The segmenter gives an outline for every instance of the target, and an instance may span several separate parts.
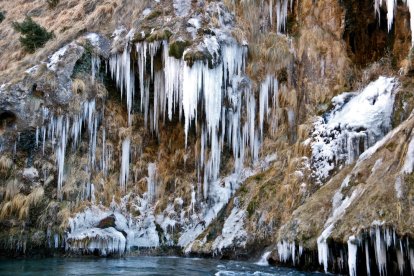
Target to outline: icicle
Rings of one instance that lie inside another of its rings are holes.
[[[147,188],[148,194],[148,198],[150,202],[154,202],[154,201],[156,198],[156,164],[154,163],[149,163],[148,166]]]
[[[168,103],[167,112],[168,110],[168,116],[169,120],[172,120],[173,108],[177,102],[179,105],[179,109],[181,109],[181,103],[179,103],[179,94],[181,89],[182,79],[182,74],[183,62],[182,60],[178,60],[173,57],[169,57],[169,49],[168,44],[165,40],[163,43],[164,54],[163,52],[164,62],[165,89],[166,96]]]
[[[412,274],[414,271],[414,250],[410,248],[409,251],[409,258],[411,270]]]
[[[55,233],[54,236],[54,248],[57,249],[59,245],[59,235]]]
[[[122,158],[121,163],[120,180],[120,184],[121,190],[125,192],[126,190],[126,186],[128,181],[129,175],[130,152],[130,138],[128,137],[126,138],[125,138],[122,144]]]
[[[380,275],[385,275],[386,271],[386,249],[383,238],[382,239],[380,228],[377,226],[375,230],[375,247],[374,245],[376,259],[378,268],[380,273]]]
[[[191,68],[187,65],[184,66],[183,79],[183,109],[185,121],[185,127],[184,125],[185,135],[185,145],[187,146],[188,131],[192,120],[197,117],[197,107],[199,95],[201,88],[203,78],[203,74],[204,68],[202,62],[196,62]],[[208,93],[215,93],[214,90]]]
[[[357,246],[356,241],[357,243],[355,236],[350,236],[347,243],[348,245],[348,264],[349,272],[350,276],[356,276],[357,274],[357,266],[356,268],[357,262]]]
[[[36,127],[35,139],[35,143],[37,149],[38,148],[39,140],[39,127]]]
[[[367,239],[365,242],[365,255],[366,265],[367,275],[371,275],[370,268],[370,264],[369,247]]]
[[[295,242],[291,243],[287,242],[289,241],[282,240],[281,242],[278,242],[277,246],[279,257],[280,260],[285,263],[290,260],[292,260],[292,264],[295,265],[296,263],[296,247]],[[301,252],[299,252],[299,257],[301,254]]]
[[[193,214],[195,210],[195,208],[194,210],[196,201],[196,195],[194,187],[194,185],[192,185],[191,188],[191,201],[190,206]]]
[[[128,125],[131,125],[131,120],[132,102],[134,97],[135,89],[135,84],[134,77],[131,66],[130,52],[130,48],[126,45],[123,53],[114,55],[110,59],[109,64],[112,77],[116,82],[117,86],[121,91],[121,99],[125,90],[126,98],[128,114]]]
[[[286,28],[286,24],[288,8],[288,4],[289,0],[276,0],[276,7],[277,31],[278,33],[285,29]]]
[[[399,268],[400,274],[400,275],[404,275],[404,267],[405,265],[404,256],[402,243],[400,240],[400,244],[398,249],[396,249],[397,259],[397,263]]]
[[[91,67],[92,75],[92,83],[95,83],[96,75],[99,70],[101,65],[101,61],[99,56],[94,54],[93,53],[91,59],[91,63],[92,69]]]
[[[261,84],[259,99],[259,116],[260,136],[262,140],[263,138],[263,123],[264,125],[265,114],[268,115],[268,101],[269,93],[271,82],[271,77],[267,76],[265,81]]]
[[[64,171],[64,166],[66,149],[67,137],[65,120],[64,120],[63,116],[59,116],[57,120],[56,121],[56,126],[57,130],[60,135],[60,141],[57,148],[56,155],[58,171],[58,179],[57,184],[58,182],[57,191],[58,199],[62,200],[62,193],[61,191],[63,183]],[[54,123],[51,124],[54,126]]]

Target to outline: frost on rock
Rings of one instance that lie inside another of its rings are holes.
[[[325,272],[329,271],[328,270],[329,250],[327,241],[335,227],[335,224],[342,218],[345,213],[347,208],[359,197],[360,197],[364,190],[360,188],[355,189],[352,193],[350,197],[343,197],[342,190],[348,186],[349,176],[344,179],[344,180],[339,190],[335,194],[332,201],[332,208],[333,210],[331,215],[325,223],[325,227],[321,234],[317,239],[318,257],[319,262],[324,268]]]
[[[222,230],[222,234],[216,238],[213,244],[212,248],[214,252],[221,252],[223,249],[235,246],[238,247],[245,247],[247,238],[247,233],[244,227],[244,220],[246,216],[246,211],[238,208],[234,207],[231,212],[231,213],[225,222]]]
[[[102,229],[98,227],[100,222],[113,214],[112,212],[103,210],[98,207],[94,206],[87,209],[82,213],[78,213],[75,217],[70,219],[69,223],[70,227],[70,232],[66,239],[66,250],[78,254],[92,254],[96,251],[103,256],[110,254],[122,254],[126,251],[127,238],[119,231],[123,231],[128,228],[126,224],[126,219],[119,213],[115,215],[115,224]]]
[[[191,0],[175,0],[173,1],[173,5],[175,12],[175,14],[182,17],[187,16],[191,8]]]
[[[48,58],[47,68],[53,71],[56,71],[59,61],[61,61],[64,56],[69,48],[74,46],[74,44],[70,44],[63,47],[56,52]]]
[[[314,125],[311,144],[312,150],[312,166],[313,170],[312,174],[318,183],[322,183],[328,178],[330,173],[336,166],[344,163],[349,164],[353,163],[358,157],[362,153],[387,134],[391,127],[391,117],[393,109],[394,99],[394,91],[397,86],[395,78],[380,77],[379,79],[371,83],[362,92],[345,93],[333,98],[332,102],[334,107],[333,110],[320,117]]]
[[[122,233],[111,227],[103,229],[95,228],[89,229],[72,234],[68,237],[66,241],[68,245],[68,250],[74,252],[82,254],[93,254],[97,251],[101,256],[106,256],[112,254],[122,254],[125,252],[126,240]]]
[[[125,211],[125,205],[128,201],[130,196],[128,195],[121,199],[120,205],[112,201],[110,208],[106,208],[94,205],[77,214],[69,220],[69,225],[70,231],[66,238],[66,250],[78,254],[91,254],[97,251],[100,255],[117,254],[123,254],[133,248],[146,248],[159,246],[159,237],[156,228],[153,208],[149,203],[145,193],[142,198],[138,197],[132,199],[132,207],[141,214],[137,217],[132,217],[129,213]],[[114,224],[104,221],[112,217]]]

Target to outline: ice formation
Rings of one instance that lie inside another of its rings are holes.
[[[385,226],[383,222],[374,221],[371,227],[366,231],[357,236],[356,235],[352,235],[348,238],[347,247],[348,268],[350,276],[358,275],[361,270],[365,269],[367,275],[378,275],[389,275],[388,262],[394,258],[400,275],[407,275],[414,271],[414,252],[407,237],[397,236],[396,232],[392,228]],[[339,263],[342,262],[346,255],[341,251],[339,256],[331,256],[331,258],[326,257],[325,261],[327,266],[328,262],[333,261],[335,258]],[[372,265],[370,253],[373,250],[376,266]],[[363,264],[365,261],[365,267],[358,267],[359,264]],[[329,248],[326,244],[325,252],[329,252]],[[363,256],[359,256],[358,254],[363,254]],[[410,266],[411,270],[407,271]],[[343,268],[343,264],[339,265]]]
[[[138,198],[135,207],[140,213],[139,220],[128,225],[128,229],[135,232],[133,239],[130,234],[124,240],[116,233],[117,229],[97,229],[96,224],[87,224],[81,229],[72,228],[68,241],[74,250],[100,250],[101,254],[122,253],[124,248],[158,246],[160,242],[155,223],[159,224],[164,231],[166,243],[173,245],[172,233],[176,225],[180,225],[181,233],[177,244],[188,249],[196,238],[213,220],[234,194],[240,183],[274,159],[270,156],[264,163],[259,160],[260,145],[264,139],[266,124],[270,124],[273,131],[277,128],[274,123],[272,110],[278,108],[278,80],[272,76],[267,76],[256,92],[244,74],[248,47],[239,44],[231,37],[217,30],[217,36],[207,35],[196,46],[196,50],[209,54],[203,59],[189,64],[183,59],[177,59],[169,55],[169,42],[161,41],[132,43],[135,30],[128,31],[121,27],[112,34],[114,42],[123,44],[121,52],[111,54],[109,58],[93,54],[91,58],[91,82],[101,80],[104,66],[113,79],[126,106],[129,128],[133,125],[133,112],[139,112],[143,115],[145,127],[158,138],[160,126],[167,120],[183,122],[186,148],[190,134],[200,141],[199,155],[196,165],[198,181],[192,184],[189,218],[184,216],[184,207],[177,202],[170,202],[162,215],[155,217],[154,213],[157,197],[157,167],[156,160],[148,165],[147,192]],[[62,199],[67,167],[65,158],[69,149],[76,151],[82,141],[88,141],[88,163],[85,169],[90,178],[85,181],[81,200],[87,199],[95,204],[95,188],[98,183],[92,183],[92,173],[102,173],[105,178],[112,169],[114,155],[119,156],[119,185],[124,197],[129,197],[128,185],[132,180],[130,167],[135,146],[131,135],[121,136],[118,149],[107,142],[107,130],[102,103],[92,100],[82,102],[79,113],[71,116],[54,114],[50,109],[44,108],[43,125],[36,130],[36,144],[41,144],[44,155],[51,149],[55,155],[58,169],[58,198]],[[214,246],[219,251],[230,245],[229,241],[238,240],[243,246],[242,224],[244,213],[239,210],[231,214],[226,223],[230,225]],[[227,151],[232,155],[234,168],[227,176],[220,176],[222,151]],[[48,66],[51,71],[56,67],[57,62],[67,51],[68,46],[61,49],[51,57]],[[185,16],[188,2],[176,2],[175,9],[181,16]],[[90,34],[86,37],[97,47],[97,35]],[[199,28],[200,23],[196,17],[190,21],[194,28]],[[285,20],[287,11],[281,11],[279,16]],[[181,211],[177,213],[172,206],[180,205]],[[162,68],[154,65],[156,59],[162,63]],[[241,232],[233,232],[235,224]],[[88,240],[94,241],[93,245],[84,243]],[[108,244],[108,251],[103,250],[104,244]],[[101,154],[97,158],[96,153],[98,149]],[[222,18],[222,25],[228,19]],[[219,16],[224,14],[218,9]],[[247,164],[254,166],[246,169]],[[112,234],[114,239],[108,240]]]
[[[268,259],[272,252],[270,251],[268,251],[264,253],[263,254],[258,262],[256,262],[257,265],[264,266],[268,266],[269,264]]]
[[[348,263],[349,275],[352,276],[356,276],[357,274],[357,266],[356,268],[357,260],[357,243],[356,245],[357,240],[356,240],[355,236],[350,236],[347,243],[348,245]]]
[[[93,207],[86,210],[82,213],[77,214],[76,217],[70,219],[69,223],[70,227],[70,232],[66,238],[66,250],[78,253],[94,253],[94,251],[98,251],[100,255],[105,256],[109,254],[122,254],[126,251],[127,238],[120,232],[127,229],[126,219],[121,214],[117,213],[115,215],[108,211],[104,211],[97,207]],[[112,214],[114,216],[115,228],[112,226],[104,228],[98,228],[99,222],[111,216]]]
[[[333,98],[332,102],[334,106],[333,110],[318,119],[314,126],[314,130],[311,137],[313,175],[315,179],[321,183],[328,178],[329,174],[337,165],[343,163],[350,164],[357,160],[359,155],[372,146],[379,140],[386,135],[391,128],[391,117],[393,109],[395,90],[397,86],[394,78],[380,77],[379,79],[371,83],[364,89],[359,94],[355,92],[342,94]]]
[[[82,102],[82,108],[80,113],[72,116],[61,115],[55,116],[47,107],[43,107],[43,119],[44,124],[39,131],[42,138],[42,150],[44,155],[49,141],[52,149],[55,154],[58,172],[57,188],[58,198],[62,199],[62,187],[64,183],[65,163],[65,157],[68,145],[71,140],[72,149],[75,150],[82,138],[82,128],[87,126],[89,139],[88,164],[88,172],[95,170],[96,155],[95,155],[98,126],[100,117],[100,112],[96,110],[95,100]]]
[[[383,5],[383,2],[386,2],[388,31],[389,30],[390,31],[392,27],[395,15],[396,10],[397,2],[396,0],[374,0],[374,3],[375,11],[378,17],[380,16],[380,7],[384,6]],[[414,29],[414,15],[414,5],[414,1],[412,0],[403,0],[403,1],[407,6],[409,10],[411,16],[410,21],[410,26],[412,32]],[[414,36],[412,36],[412,45],[414,45]]]
[[[279,260],[282,262],[286,263],[290,260],[291,260],[293,265],[294,265],[298,262],[298,258],[300,258],[302,254],[303,250],[301,244],[298,248],[295,243],[296,242],[289,242],[285,240],[283,240],[278,242],[277,246],[277,250],[279,255]]]
[[[221,252],[224,248],[228,248],[234,246],[245,247],[247,238],[247,233],[244,229],[244,220],[246,215],[246,211],[238,208],[234,207],[231,212],[231,213],[224,223],[222,230],[222,234],[216,238],[214,242],[212,247],[215,252]]]
[[[140,94],[140,107],[144,115],[146,125],[149,119],[149,128],[158,135],[159,121],[167,118],[172,121],[174,113],[178,113],[179,118],[183,118],[186,140],[187,144],[190,127],[202,118],[206,118],[196,130],[200,136],[201,142],[201,154],[199,171],[203,172],[204,190],[204,197],[207,198],[210,183],[218,180],[221,157],[220,151],[227,143],[232,152],[235,163],[235,171],[240,171],[248,154],[247,148],[250,148],[250,156],[252,160],[257,160],[263,131],[263,126],[268,116],[270,108],[269,104],[271,96],[274,107],[274,95],[270,93],[270,89],[277,86],[277,82],[268,77],[262,86],[260,93],[260,103],[258,104],[250,87],[242,89],[238,85],[246,81],[243,73],[245,68],[246,48],[237,44],[233,40],[219,43],[215,37],[207,37],[199,47],[210,52],[215,59],[216,66],[211,69],[205,61],[196,61],[191,66],[182,60],[169,56],[169,46],[167,42],[137,43],[135,49],[138,55],[138,62],[137,67],[139,83],[137,90]],[[131,75],[133,75],[132,65],[129,57],[131,53],[131,46],[127,44],[122,54],[115,54],[110,59],[109,65],[111,74],[126,99],[129,117],[132,108],[130,99],[134,98],[135,90]],[[163,70],[158,71],[154,70],[153,63],[155,56],[161,53],[164,66]],[[154,100],[150,103],[149,98],[150,84],[153,84]],[[260,118],[259,129],[255,128],[258,108]],[[223,105],[224,99],[231,104],[227,107]],[[203,114],[197,114],[201,103]],[[149,62],[150,72],[145,71]],[[244,115],[248,119],[242,124]],[[210,154],[207,155],[208,145]]]
[[[359,197],[360,197],[364,190],[360,188],[355,189],[352,193],[350,197],[346,197],[342,194],[342,190],[348,187],[350,177],[348,175],[342,183],[340,188],[334,195],[332,202],[332,213],[325,223],[325,227],[321,234],[317,239],[318,257],[319,262],[324,268],[325,272],[329,271],[328,270],[329,254],[329,247],[327,241],[335,227],[335,224],[342,218],[345,213],[347,208]]]

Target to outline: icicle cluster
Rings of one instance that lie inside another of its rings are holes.
[[[397,4],[397,0],[374,0],[374,3],[375,11],[378,17],[380,16],[380,7],[384,6],[383,5],[383,2],[386,2],[387,14],[387,20],[388,30],[390,31],[392,27],[395,15],[396,8]],[[411,16],[410,17],[410,28],[412,32],[414,29],[414,0],[403,0],[403,1],[408,7]],[[412,35],[412,45],[414,45],[414,35]]]
[[[277,246],[277,250],[279,255],[279,260],[282,262],[286,263],[290,260],[291,260],[293,265],[297,263],[303,252],[303,248],[301,245],[297,247],[295,243],[296,242],[291,243],[285,240],[283,240],[278,242]]]
[[[269,106],[270,98],[275,106],[277,99],[277,81],[269,77],[264,82],[261,89],[259,103],[257,103],[253,92],[247,84],[244,89],[239,87],[243,81],[246,55],[246,48],[233,43],[221,45],[209,41],[208,46],[217,52],[220,46],[221,55],[214,68],[210,68],[205,61],[196,61],[191,66],[182,60],[169,56],[169,44],[165,41],[161,42],[157,41],[152,43],[144,42],[125,46],[124,53],[112,55],[109,64],[111,74],[121,91],[121,95],[125,96],[128,110],[129,119],[135,92],[134,79],[134,68],[138,75],[138,89],[140,96],[139,107],[144,116],[145,125],[158,136],[159,122],[163,122],[167,118],[172,121],[174,114],[178,114],[178,118],[184,120],[185,138],[187,144],[190,128],[194,125],[201,141],[200,157],[198,171],[203,172],[204,186],[204,198],[208,195],[208,183],[218,179],[221,159],[221,152],[226,144],[232,151],[235,162],[235,171],[240,170],[246,157],[250,156],[253,161],[258,159],[260,142],[263,138],[263,126],[270,110]],[[155,70],[153,60],[161,55],[163,63],[163,70]],[[137,64],[132,66],[130,56],[133,47],[137,54]],[[125,186],[126,170],[122,170],[121,185]],[[122,161],[127,160],[123,153]],[[260,128],[256,127],[258,120]],[[245,149],[250,149],[249,155]],[[149,95],[152,90],[154,95]],[[228,105],[223,104],[227,101]]]
[[[45,153],[47,142],[50,141],[52,147],[52,151],[55,153],[58,172],[57,188],[58,198],[62,200],[62,187],[64,182],[65,162],[65,157],[67,148],[70,141],[72,142],[72,149],[75,150],[82,139],[82,130],[85,126],[88,131],[89,142],[88,161],[88,173],[95,169],[96,165],[96,152],[98,125],[101,119],[101,115],[96,109],[95,99],[82,104],[82,112],[73,116],[60,115],[56,116],[46,107],[43,108],[43,126],[36,131],[36,145],[39,141],[39,134],[43,140],[42,147],[42,152]],[[89,187],[86,189],[88,199],[90,196],[90,181],[85,184]]]
[[[414,272],[414,250],[410,245],[408,238],[399,238],[393,229],[386,227],[382,227],[379,223],[371,228],[369,235],[369,238],[365,239],[351,236],[348,241],[348,261],[349,271],[351,276],[357,275],[357,258],[365,258],[366,268],[367,274],[370,275],[373,273],[371,265],[370,252],[370,247],[373,247],[374,255],[378,271],[380,275],[387,275],[387,261],[389,259],[391,252],[394,252],[398,268],[400,275],[411,274]],[[358,247],[362,247],[362,251],[365,256],[357,256]],[[411,271],[406,271],[410,267]]]

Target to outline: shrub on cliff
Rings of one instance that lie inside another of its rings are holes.
[[[58,5],[60,0],[47,0],[47,1],[49,8],[54,8]]]
[[[0,11],[0,24],[5,18],[4,12]]]
[[[27,52],[33,53],[37,49],[43,47],[47,41],[54,37],[53,32],[49,32],[43,27],[38,24],[34,21],[33,21],[31,17],[27,17],[22,23],[16,22],[12,23],[14,29],[21,33],[20,41],[22,45]]]

